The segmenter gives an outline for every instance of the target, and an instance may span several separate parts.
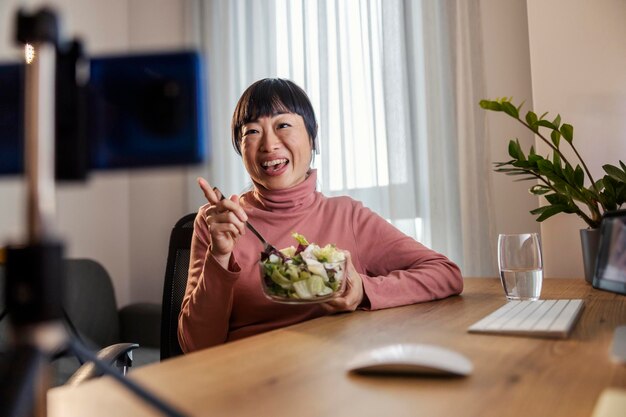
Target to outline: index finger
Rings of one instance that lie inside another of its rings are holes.
[[[204,194],[204,195],[208,202],[214,205],[218,203],[220,199],[211,186],[208,182],[208,181],[201,177],[197,177],[197,182]]]

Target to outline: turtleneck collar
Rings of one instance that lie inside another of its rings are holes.
[[[314,201],[317,181],[317,170],[311,169],[307,178],[301,183],[291,188],[279,190],[270,190],[255,182],[252,194],[253,203],[262,209],[270,211],[277,211],[288,210],[304,206],[308,206]]]

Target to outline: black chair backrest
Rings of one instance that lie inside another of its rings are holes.
[[[77,331],[81,340],[90,348],[99,349],[119,342],[120,334],[119,318],[112,280],[104,267],[96,261],[89,259],[66,259],[64,263],[65,273],[64,313],[66,314],[64,321],[72,332]],[[0,264],[0,315],[6,312],[4,306],[4,295],[5,267]],[[8,329],[8,316],[0,321],[0,345],[6,344]]]
[[[67,259],[65,263],[66,280],[65,285],[65,298],[64,302],[67,318],[79,333],[84,343],[91,348],[98,349],[120,342],[120,327],[118,310],[112,280],[106,269],[97,261],[89,259]]]
[[[193,228],[196,213],[190,213],[181,218],[174,226],[171,232],[163,291],[161,330],[161,337],[160,356],[161,360],[180,355],[183,353],[178,342],[177,332],[178,318],[186,288],[190,256],[190,251]]]

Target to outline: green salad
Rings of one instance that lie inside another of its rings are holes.
[[[292,234],[298,243],[297,247],[291,246],[278,251],[262,252],[261,260],[262,277],[266,291],[270,296],[295,300],[311,300],[328,297],[340,290],[344,276],[345,260],[345,254],[333,245],[329,244],[323,247],[308,242],[305,237],[297,233]]]

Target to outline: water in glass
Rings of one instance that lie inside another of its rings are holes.
[[[501,272],[501,279],[507,298],[513,300],[538,300],[541,292],[542,285],[543,269],[503,269]]]

